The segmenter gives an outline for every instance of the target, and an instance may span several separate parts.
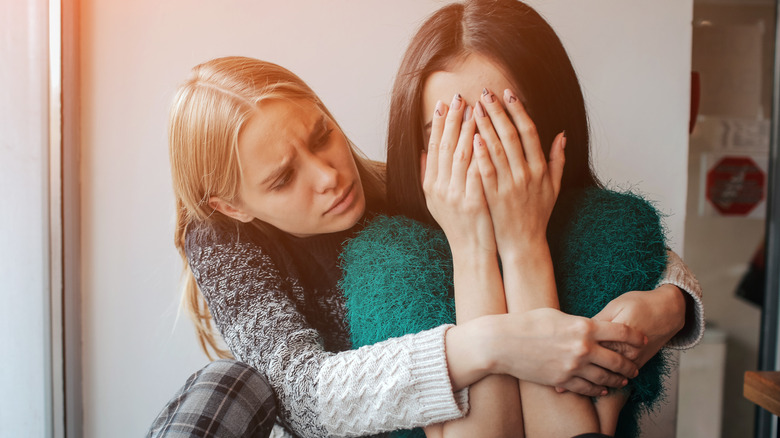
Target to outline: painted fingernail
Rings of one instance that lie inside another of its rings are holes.
[[[467,105],[464,111],[463,116],[463,120],[464,122],[470,120],[472,116],[472,107],[469,105]]]
[[[478,102],[475,104],[474,111],[478,117],[485,117],[485,113],[483,108],[480,102]]]
[[[493,93],[488,90],[487,88],[483,88],[483,93],[482,91],[483,99],[484,99],[486,103],[490,103],[494,102],[494,97]]]
[[[462,101],[461,95],[459,93],[454,96],[454,97],[451,104],[451,109],[453,110],[457,110],[460,108]]]
[[[435,116],[441,117],[443,115],[444,109],[444,104],[439,100],[436,105],[435,110]]]
[[[481,137],[478,133],[474,135],[474,143],[477,148],[484,148],[484,144],[482,141]]]
[[[517,97],[514,94],[510,89],[506,89],[504,92],[504,98],[507,103],[513,103],[517,101]]]

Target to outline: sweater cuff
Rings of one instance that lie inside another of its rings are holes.
[[[445,351],[445,333],[453,325],[444,325],[419,333],[411,353],[411,360],[412,364],[411,374],[416,392],[420,410],[426,420],[426,424],[433,424],[460,418],[468,412],[468,390],[464,389],[456,392],[453,390],[449,375]]]
[[[667,347],[675,349],[689,349],[699,343],[703,336],[705,328],[705,321],[701,287],[693,274],[677,254],[672,251],[667,251],[668,255],[667,270],[658,285],[669,284],[676,286],[688,295],[686,310],[686,319],[684,327],[667,343]]]

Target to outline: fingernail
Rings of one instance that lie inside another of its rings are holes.
[[[463,120],[464,122],[470,120],[472,116],[472,109],[470,105],[467,105],[464,111],[463,116]]]
[[[478,102],[475,104],[474,111],[479,117],[485,117],[485,113],[483,108],[480,102]]]
[[[639,369],[637,369],[634,373],[633,378],[637,377],[639,373]]]
[[[565,150],[567,142],[566,133],[564,129],[563,133],[563,137],[561,143],[561,149],[564,150]]]
[[[518,99],[510,89],[506,89],[504,92],[504,97],[507,103],[514,103]]]
[[[483,88],[483,93],[482,91],[483,99],[484,99],[486,103],[490,103],[494,102],[494,95],[487,88]]]
[[[566,130],[563,130],[563,138],[566,139]]]
[[[444,106],[441,100],[438,100],[435,109],[435,116],[441,117],[443,114],[444,109],[443,106]]]
[[[627,385],[628,383],[628,379],[623,379],[623,381],[621,383],[621,387],[623,387]]]
[[[462,99],[460,94],[459,93],[454,96],[454,97],[452,101],[451,108],[453,110],[457,110],[459,109],[462,102]]]
[[[649,340],[647,336],[645,336],[644,339],[644,343],[645,345],[648,344]]]
[[[608,394],[608,390],[604,389],[604,391],[603,389],[600,395],[602,396],[606,396]]]
[[[482,141],[481,137],[478,133],[474,135],[474,143],[478,148],[482,148],[484,147],[484,143]]]

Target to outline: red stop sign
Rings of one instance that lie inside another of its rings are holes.
[[[745,215],[755,208],[764,198],[764,194],[766,183],[766,176],[761,168],[757,166],[753,160],[747,157],[724,157],[712,168],[708,172],[706,178],[706,197],[721,214],[728,215]]]

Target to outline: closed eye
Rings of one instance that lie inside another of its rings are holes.
[[[292,179],[294,173],[292,169],[291,169],[284,172],[273,184],[270,188],[271,190],[276,191],[280,190],[286,186]]]

